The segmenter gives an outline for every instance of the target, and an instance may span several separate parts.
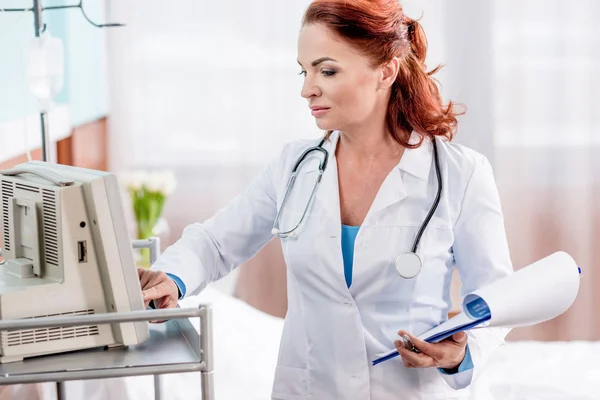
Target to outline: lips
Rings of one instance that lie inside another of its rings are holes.
[[[318,117],[323,115],[327,113],[327,112],[331,109],[327,107],[312,105],[314,106],[310,106],[311,112],[311,113],[314,117]]]

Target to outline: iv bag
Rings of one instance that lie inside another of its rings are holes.
[[[64,62],[64,50],[62,42],[59,38],[52,37],[47,30],[41,36],[33,39],[30,44],[28,70],[28,78],[29,88],[32,94],[38,99],[41,112],[47,112],[52,104],[53,99],[58,95],[63,86]]]

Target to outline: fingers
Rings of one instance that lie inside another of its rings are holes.
[[[432,357],[427,354],[423,353],[414,353],[413,351],[406,349],[401,341],[395,341],[395,346],[401,357],[405,367],[410,368],[417,368],[432,367],[436,365],[436,361]]]
[[[156,308],[160,309],[177,307],[178,301],[178,299],[177,299],[172,296],[165,296],[154,301]]]
[[[178,292],[177,287],[173,281],[164,273],[159,271],[145,271],[141,273],[139,272],[141,279],[140,283],[142,291],[143,299],[147,307],[149,301],[154,300],[157,307],[162,308],[161,306],[174,304],[176,305]]]
[[[171,295],[171,289],[165,281],[159,282],[154,282],[154,286],[152,280],[146,289],[142,291],[144,301],[157,300],[163,297]]]
[[[398,334],[401,335],[407,335],[415,347],[420,351],[428,355],[434,359],[438,360],[442,358],[445,354],[445,350],[436,344],[429,343],[422,340],[405,331],[399,331]]]
[[[138,274],[144,302],[144,308],[148,309],[150,301],[153,301],[156,308],[173,308],[177,306],[178,296],[178,290],[176,285],[164,272],[158,271],[153,271],[141,268],[138,268]],[[166,321],[154,320],[150,323],[162,323]]]
[[[157,309],[172,308],[178,307],[177,306],[177,299],[176,299],[172,296],[165,296],[154,301],[155,305]],[[158,324],[159,323],[163,323],[167,321],[165,320],[151,320],[150,323]]]
[[[402,358],[406,367],[428,367],[453,368],[463,360],[468,339],[467,335],[463,332],[458,333],[449,338],[437,343],[429,343],[419,339],[407,332],[403,331],[399,331],[399,335],[406,335],[410,340],[415,348],[417,348],[421,353],[415,353],[402,345],[402,341],[396,341],[401,346],[395,345]]]
[[[138,268],[138,275],[140,280],[140,284],[143,289],[148,283],[151,278],[155,273],[156,272],[152,271],[142,268]]]
[[[169,281],[169,278],[162,272],[148,271],[143,277],[141,282],[142,294],[145,296],[149,294],[156,293],[156,289],[151,290],[153,291],[147,292],[153,288],[159,286]],[[147,300],[153,300],[158,297],[152,297]],[[160,289],[161,291],[165,288],[161,287]],[[146,297],[143,298],[146,300]]]
[[[164,273],[159,271],[157,272],[153,271],[149,271],[145,278],[146,284],[142,286],[142,290],[145,290],[158,285],[163,282],[169,279]]]
[[[450,338],[453,340],[453,341],[460,345],[466,345],[468,338],[467,334],[464,332],[459,332],[455,334]]]

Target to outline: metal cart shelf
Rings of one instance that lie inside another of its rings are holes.
[[[64,317],[47,317],[28,320],[10,320],[0,321],[0,330],[25,329],[34,329],[61,326],[74,326],[138,321],[167,320],[166,324],[150,324],[150,338],[142,344],[133,346],[105,349],[99,348],[32,358],[19,362],[4,364],[0,364],[0,385],[27,383],[58,382],[58,400],[65,400],[64,382],[70,380],[93,379],[146,375],[155,375],[155,398],[160,399],[159,375],[166,374],[188,372],[201,372],[201,400],[214,400],[213,366],[212,357],[212,310],[210,305],[200,305],[199,308],[157,310]],[[195,330],[188,318],[200,317],[200,335]]]
[[[31,383],[57,382],[57,400],[66,400],[64,382],[72,380],[95,379],[148,375],[154,375],[155,400],[161,400],[161,386],[160,375],[187,372],[201,372],[201,400],[214,400],[212,316],[212,307],[208,304],[202,304],[197,308],[180,308],[62,317],[49,317],[0,321],[0,331],[57,327],[110,324],[123,322],[146,321],[168,321],[162,324],[150,324],[150,338],[142,344],[127,347],[123,346],[108,349],[98,348],[32,358],[19,362],[0,364],[0,385]],[[155,237],[133,241],[133,248],[140,249],[149,248],[151,264],[156,261],[160,252],[160,240]],[[188,318],[200,318],[200,334],[198,334]]]

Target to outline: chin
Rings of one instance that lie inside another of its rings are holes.
[[[338,124],[333,123],[323,118],[316,118],[315,121],[318,128],[323,131],[334,130],[338,129]]]

